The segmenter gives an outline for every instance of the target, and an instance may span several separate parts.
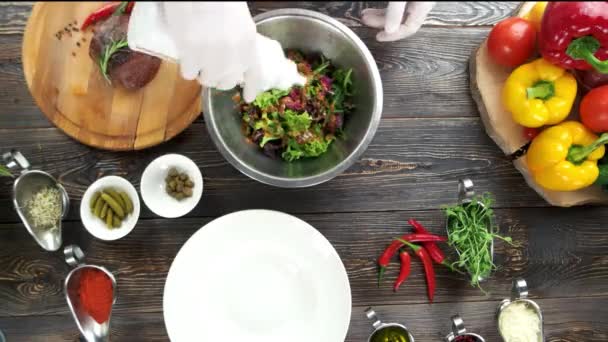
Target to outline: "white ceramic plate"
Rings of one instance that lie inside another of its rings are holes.
[[[106,176],[95,181],[86,191],[82,199],[80,207],[80,214],[82,222],[86,229],[95,237],[102,240],[116,240],[122,238],[132,231],[138,220],[140,213],[140,203],[138,193],[131,183],[122,177],[114,176]],[[108,229],[103,221],[94,215],[90,209],[90,200],[94,193],[105,188],[116,188],[114,189],[125,191],[133,203],[134,208],[133,213],[127,216],[120,228]]]
[[[159,216],[167,218],[175,218],[180,217],[190,212],[197,205],[201,198],[203,190],[203,178],[199,168],[192,160],[182,155],[174,154],[167,154],[156,159],[147,166],[142,175],[140,187],[144,202],[149,209]],[[194,183],[193,194],[191,197],[179,201],[168,195],[165,189],[166,186],[165,179],[169,171],[173,167],[177,168],[179,172],[185,172]]]
[[[344,267],[337,253],[324,236],[306,222],[284,213],[264,210],[248,210],[233,213],[214,220],[196,232],[182,247],[172,264],[165,284],[163,303],[164,318],[169,337],[174,342],[209,341],[283,342],[344,342],[349,325],[351,314],[351,297],[349,281]]]

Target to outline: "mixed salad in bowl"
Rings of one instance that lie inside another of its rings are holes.
[[[247,103],[242,100],[242,96],[238,95],[235,98],[239,105],[243,131],[249,142],[258,145],[264,154],[272,158],[281,158],[289,163],[301,158],[316,157],[326,152],[335,139],[344,137],[342,130],[345,118],[355,108],[351,101],[353,94],[352,69],[340,69],[321,54],[313,56],[306,56],[299,51],[287,50],[287,57],[295,62],[300,73],[308,79],[304,87],[295,86],[288,90],[273,89],[258,95],[252,103]]]

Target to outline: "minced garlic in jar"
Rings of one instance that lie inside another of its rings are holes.
[[[524,302],[515,302],[510,304],[504,309],[501,312],[499,316],[499,326],[500,332],[505,342],[542,342],[541,325],[540,317],[534,308],[530,307],[530,305]]]

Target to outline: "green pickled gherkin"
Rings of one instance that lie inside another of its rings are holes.
[[[102,218],[101,216],[101,212],[104,204],[103,198],[99,197],[95,205],[94,212],[93,212],[95,216]]]
[[[94,213],[94,211],[96,204],[100,197],[100,193],[98,192],[96,192],[91,198],[90,204],[90,208]]]
[[[125,204],[127,213],[130,214],[133,212],[133,204],[131,200],[127,194],[123,191],[122,190],[119,194]]]
[[[122,198],[116,190],[109,188],[104,190],[106,191],[105,192],[111,196],[123,209],[124,210],[126,211],[126,205],[123,200]]]
[[[117,228],[121,226],[122,222],[117,216],[114,216],[113,219],[113,228]]]
[[[113,212],[110,208],[110,210],[107,210],[106,216],[105,221],[106,219],[106,226],[111,229],[113,228]]]
[[[101,219],[105,219],[107,212],[109,207],[107,203],[104,202],[104,204],[102,208],[100,216],[99,216]]]
[[[124,210],[119,203],[114,200],[110,195],[102,191],[101,196],[108,204],[114,213],[115,214],[122,219],[123,218],[125,217],[125,213]]]

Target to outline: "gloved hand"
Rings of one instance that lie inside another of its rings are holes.
[[[258,34],[246,2],[137,2],[132,10],[127,40],[131,49],[164,58],[174,59],[179,62],[182,75],[185,79],[198,79],[201,84],[222,90],[228,90],[240,84],[244,87],[244,100],[251,103],[260,92],[275,88],[285,89],[295,84],[303,85],[306,79],[298,74],[296,64],[286,58],[279,43]]]
[[[417,32],[424,22],[428,14],[434,6],[436,2],[389,2],[386,9],[378,9],[370,8],[362,11],[362,20],[365,25],[384,30],[377,34],[376,39],[381,42],[400,40],[411,36]]]

